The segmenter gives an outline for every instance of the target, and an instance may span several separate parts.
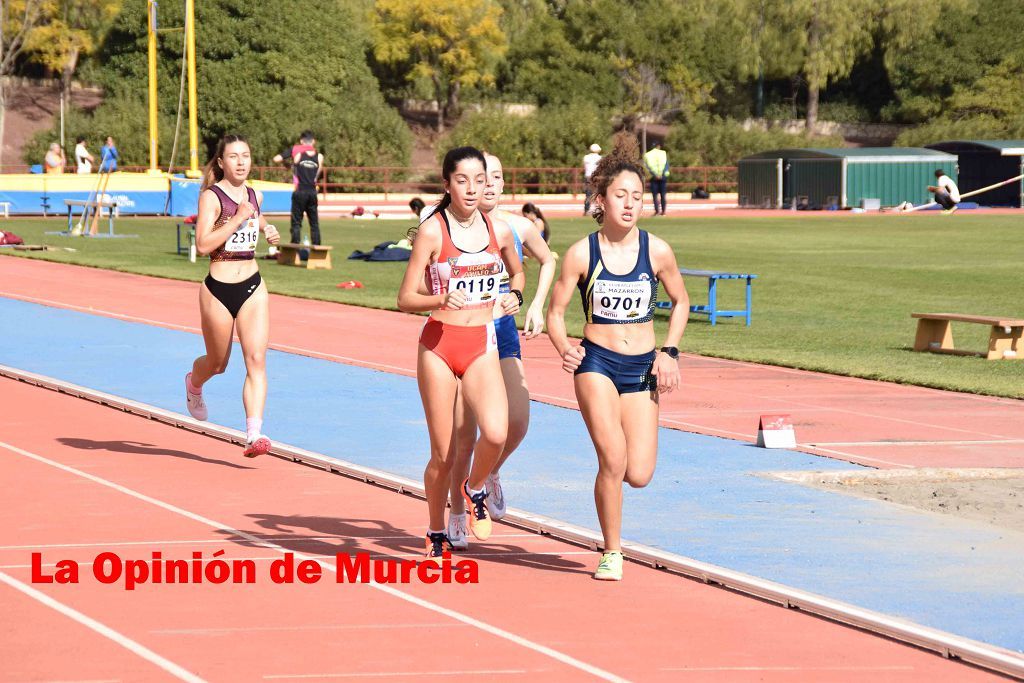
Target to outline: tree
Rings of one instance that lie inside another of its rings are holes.
[[[806,81],[807,93],[806,125],[809,132],[814,132],[817,122],[820,91],[832,81],[848,76],[859,56],[867,53],[872,45],[873,10],[876,6],[875,0],[794,0],[781,6],[776,5],[774,9],[782,12],[777,21],[788,21],[798,29],[788,35],[792,42],[791,50],[800,60],[800,72]]]
[[[46,22],[32,31],[25,44],[25,49],[32,60],[60,73],[62,92],[66,99],[70,98],[71,82],[81,56],[90,54],[98,48],[121,8],[121,0],[44,0],[41,10]]]
[[[5,118],[7,103],[7,79],[14,71],[18,58],[25,48],[25,44],[31,33],[36,27],[40,19],[41,0],[0,0],[0,164],[2,160]]]
[[[294,143],[302,129],[313,129],[330,165],[407,165],[411,140],[410,131],[395,111],[384,102],[377,83],[366,64],[367,39],[352,3],[335,0],[262,0],[256,13],[250,0],[206,0],[196,4],[197,60],[200,157],[205,157],[223,134],[237,132],[248,136],[256,161],[266,163],[287,144]],[[145,2],[125,3],[98,53],[81,66],[107,94],[92,118],[76,114],[82,126],[96,125],[88,134],[121,134],[126,142],[120,149],[126,163],[144,163],[148,154],[144,136],[135,134],[146,129],[144,101],[147,81],[147,19]],[[172,136],[180,88],[181,33],[171,33],[159,43],[158,87],[161,124],[161,150],[170,151],[164,136]],[[166,28],[183,27],[184,10],[182,2],[164,2],[159,5],[159,25]],[[123,112],[123,122],[107,112]]]
[[[409,82],[425,79],[430,82],[437,107],[437,129],[442,132],[446,120],[452,120],[458,113],[461,88],[488,87],[494,84],[497,65],[507,49],[506,39],[499,26],[502,7],[492,0],[379,0],[370,16],[370,24],[374,55],[379,62],[397,67]]]

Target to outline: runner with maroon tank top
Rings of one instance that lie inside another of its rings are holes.
[[[212,376],[223,373],[230,357],[233,333],[237,332],[242,349],[247,372],[243,390],[243,400],[246,416],[247,445],[243,453],[247,458],[267,453],[271,447],[269,439],[262,435],[262,419],[267,390],[265,358],[269,334],[268,292],[257,268],[255,250],[261,230],[271,245],[279,241],[278,231],[266,222],[261,209],[262,195],[245,184],[251,168],[251,153],[247,142],[242,136],[228,135],[220,140],[215,155],[205,168],[196,227],[196,246],[199,253],[210,255],[210,270],[199,291],[200,311],[206,354],[197,358],[185,379],[187,408],[194,419],[207,420],[208,409],[202,396],[202,387]]]

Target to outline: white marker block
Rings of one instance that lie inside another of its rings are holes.
[[[757,438],[757,446],[765,448],[796,448],[795,432],[790,415],[784,414],[777,414],[775,415],[764,415],[760,416]]]

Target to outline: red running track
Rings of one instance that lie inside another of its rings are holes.
[[[335,554],[362,551],[390,558],[414,557],[419,552],[424,502],[277,458],[241,459],[235,446],[58,393],[0,378],[0,477],[6,493],[0,517],[0,680],[348,680],[613,680],[738,682],[749,681],[994,681],[996,676],[860,631],[635,564],[627,564],[625,581],[614,585],[588,579],[597,554],[498,524],[494,538],[465,554],[479,562],[479,585],[337,585],[329,572],[321,583],[275,585],[268,580],[269,564],[288,550],[320,558],[324,567],[333,567]],[[119,585],[100,585],[88,570],[101,551],[143,561],[159,550],[166,559],[188,559],[196,550],[208,558],[221,549],[228,559],[251,558],[257,567],[255,584],[193,585],[145,584],[128,593]],[[76,560],[84,567],[78,585],[31,584],[31,553],[39,552],[48,574],[58,560]]]
[[[663,398],[661,420],[665,427],[752,442],[760,414],[783,412],[792,414],[802,450],[873,467],[1024,467],[1024,401],[957,393],[685,354],[682,363],[683,390]],[[197,284],[19,258],[0,258],[0,296],[57,306],[198,333]],[[271,345],[275,349],[413,376],[415,366],[415,342],[424,318],[393,312],[275,295],[271,297],[272,316]],[[560,362],[545,337],[523,344],[528,381],[533,399],[576,409],[570,377],[560,370]],[[273,265],[265,273],[273,278]]]

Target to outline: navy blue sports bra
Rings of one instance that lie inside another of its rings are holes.
[[[583,308],[587,323],[596,324],[624,324],[648,322],[652,320],[658,292],[658,281],[651,263],[649,251],[649,235],[645,230],[639,230],[639,254],[633,270],[626,275],[617,275],[610,272],[604,267],[597,231],[589,235],[590,262],[587,277],[579,285]]]

